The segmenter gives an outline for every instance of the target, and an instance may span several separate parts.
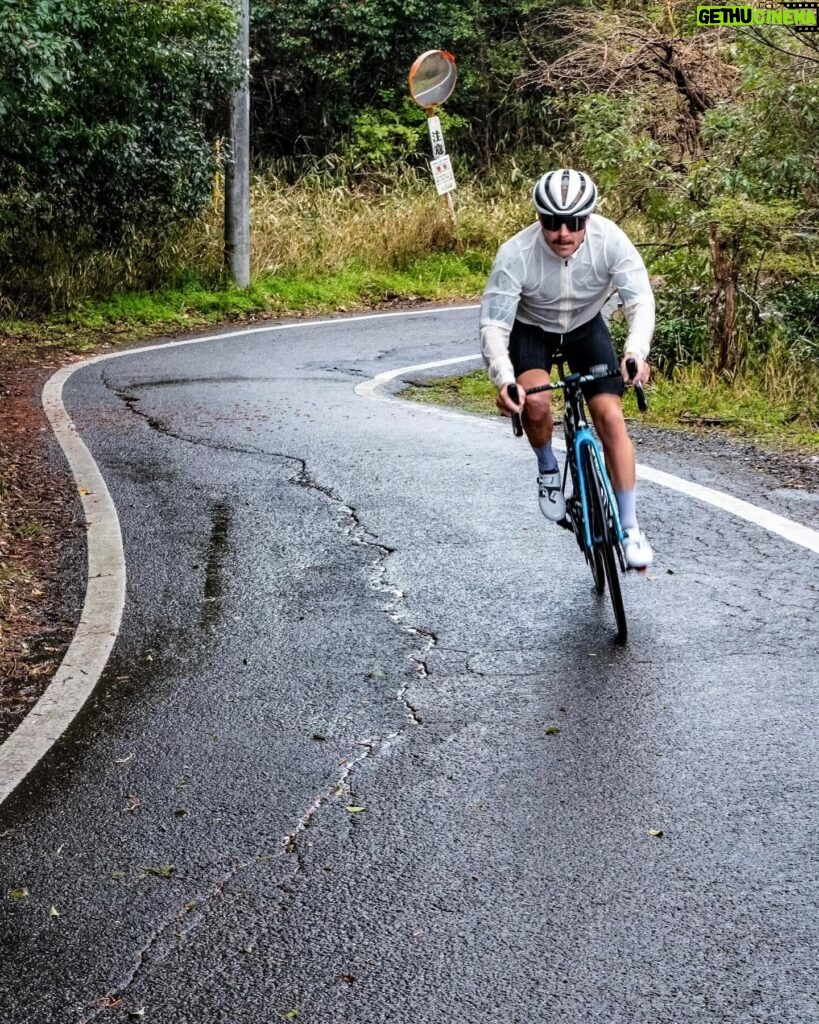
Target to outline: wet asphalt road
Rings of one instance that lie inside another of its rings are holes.
[[[0,1019],[11,1024],[144,1020],[165,1024],[272,1024],[282,1019],[314,1024],[761,1022],[819,1022],[817,812],[817,556],[680,495],[644,484],[639,508],[658,558],[649,576],[624,581],[631,636],[625,651],[611,645],[612,622],[569,535],[548,526],[537,510],[532,456],[502,422],[446,419],[410,404],[383,404],[354,395],[355,383],[391,368],[475,352],[474,310],[344,322],[130,355],[77,372],[66,389],[65,403],[104,473],[121,518],[128,569],[128,598],[122,631],[96,696],[49,758],[0,809],[0,894],[25,886],[30,896],[0,901]],[[732,460],[687,458],[642,446],[638,458],[816,525],[819,495],[793,495]]]

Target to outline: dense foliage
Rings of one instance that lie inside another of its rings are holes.
[[[443,46],[458,55],[459,87],[441,115],[460,179],[485,188],[488,203],[519,193],[522,224],[529,215],[526,184],[548,164],[572,162],[589,170],[600,183],[606,213],[622,223],[641,246],[658,288],[657,357],[667,367],[694,359],[726,374],[784,350],[810,360],[819,357],[819,310],[817,140],[819,136],[819,46],[816,36],[779,27],[700,27],[695,22],[696,1],[470,0],[250,0],[254,157],[276,165],[268,189],[332,186],[400,194],[428,154],[424,114],[407,98],[406,71],[420,51]],[[0,274],[0,310],[65,304],[117,282],[103,270],[129,264],[128,282],[155,284],[166,270],[155,254],[180,227],[195,222],[212,239],[213,219],[193,221],[212,196],[226,99],[236,78],[234,0],[0,0]],[[435,247],[492,247],[489,229],[482,235],[461,224],[436,226]],[[262,244],[257,216],[257,250],[269,250],[257,265],[281,267],[276,242]],[[198,268],[203,245],[187,249],[188,267]]]
[[[253,85],[254,135],[257,151],[271,157],[320,157],[342,153],[349,164],[369,170],[397,159],[415,159],[423,150],[424,116],[407,98],[407,73],[415,58],[427,49],[444,48],[456,54],[460,67],[459,86],[446,110],[454,116],[446,132],[455,149],[473,154],[484,167],[501,152],[542,143],[545,136],[539,125],[539,98],[534,92],[512,87],[525,68],[528,55],[521,36],[535,0],[473,0],[469,5],[455,0],[284,0],[251,0],[253,39]]]
[[[216,116],[235,73],[235,12],[229,0],[0,0],[0,123],[3,139],[0,157],[0,265],[9,291],[19,270],[40,257],[44,246],[69,247],[74,253],[121,244],[125,236],[155,239],[177,220],[194,215],[210,197],[215,161],[213,142],[219,134]]]
[[[812,37],[773,27],[752,30],[697,28],[691,3],[657,5],[640,3],[584,13],[562,12],[556,20],[572,24],[572,33],[533,68],[528,77],[546,92],[559,92],[569,116],[568,155],[596,173],[607,200],[607,213],[633,227],[643,240],[646,259],[658,279],[658,352],[667,365],[694,357],[725,373],[760,358],[785,341],[793,353],[817,356],[819,192],[816,187],[816,140],[819,135],[819,53]]]

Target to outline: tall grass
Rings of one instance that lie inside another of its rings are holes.
[[[311,175],[292,184],[271,170],[255,177],[251,190],[252,246],[251,271],[257,277],[298,272],[311,276],[341,270],[352,265],[381,269],[405,270],[434,252],[493,252],[502,239],[528,221],[526,189],[506,191],[504,195],[478,182],[463,182],[455,195],[456,214],[454,223],[441,199],[436,196],[426,175],[409,168],[391,181],[368,185],[328,184]],[[217,272],[221,261],[221,195],[218,183],[213,205],[186,238],[185,260],[190,266],[206,266]]]
[[[532,219],[528,181],[512,165],[499,170],[492,181],[461,179],[455,197],[455,221],[435,193],[426,172],[410,168],[356,183],[338,167],[317,168],[294,182],[291,169],[269,167],[254,176],[251,192],[253,285],[246,292],[232,287],[223,274],[223,200],[221,179],[216,180],[211,204],[196,220],[160,245],[131,238],[115,251],[82,253],[82,243],[70,253],[51,240],[42,244],[39,265],[18,274],[16,307],[0,299],[0,313],[47,317],[46,343],[82,349],[98,344],[99,333],[121,332],[123,339],[157,332],[167,326],[190,326],[258,313],[333,310],[373,305],[390,298],[446,299],[479,294],[498,244]],[[725,410],[727,418],[766,420],[766,406],[808,433],[819,423],[819,367],[815,360],[797,358],[782,338],[771,337],[745,360],[733,378],[716,381],[690,357],[679,333],[702,328],[700,308],[685,301],[687,282],[684,277],[661,286],[655,355],[662,367],[665,352],[680,349],[681,356],[667,366],[676,394],[683,394],[690,412],[742,397],[742,409]],[[37,336],[30,321],[15,328],[8,317],[0,326],[4,334]],[[630,224],[631,235],[639,240],[644,224]]]
[[[476,181],[462,181],[455,197],[456,217],[454,224],[426,173],[406,167],[389,180],[382,177],[365,185],[352,185],[316,172],[293,182],[271,167],[256,174],[251,186],[252,274],[257,281],[279,276],[315,278],[354,267],[383,271],[404,271],[434,253],[481,254],[485,263],[502,239],[525,224],[529,216],[526,185],[496,187]],[[76,309],[84,303],[117,293],[150,290],[195,281],[212,289],[223,282],[223,194],[221,177],[216,179],[211,204],[196,220],[161,242],[130,237],[113,251],[87,251],[79,238],[71,249],[51,238],[43,238],[34,261],[16,270],[10,291],[0,297],[0,315],[19,317]]]

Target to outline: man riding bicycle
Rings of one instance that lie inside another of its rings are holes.
[[[618,293],[630,329],[619,369],[622,376],[583,384],[583,391],[597,433],[603,446],[625,534],[624,553],[629,568],[646,568],[653,560],[652,548],[638,524],[635,511],[636,473],[634,450],[626,429],[621,404],[628,358],[636,360],[638,370],[633,382],[646,383],[650,371],[647,359],[654,328],[654,300],[644,261],[623,231],[612,221],[594,213],[598,192],[590,176],[572,169],[560,169],[543,174],[532,191],[539,220],[511,238],[499,248],[482,300],[480,324],[482,352],[491,382],[498,388],[497,405],[505,416],[520,411],[524,429],[538,460],[539,508],[550,521],[561,521],[566,512],[558,464],[552,449],[553,418],[549,391],[525,397],[523,389],[547,384],[555,352],[563,352],[572,373],[618,373],[618,360],[601,310],[614,288]],[[510,398],[507,387],[516,381],[521,387],[519,405]]]

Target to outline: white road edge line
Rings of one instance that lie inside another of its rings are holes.
[[[468,305],[361,315],[265,326],[185,339],[100,355],[63,367],[48,380],[43,391],[43,407],[76,481],[87,524],[88,584],[80,622],[71,643],[50,685],[17,729],[0,746],[0,805],[14,790],[70,725],[96,686],[116,640],[124,608],[126,576],[121,533],[117,513],[101,473],[62,404],[62,389],[73,373],[95,363],[160,350],[261,333],[342,324],[355,321],[407,316],[435,315],[479,308]],[[719,508],[819,554],[819,532],[741,500],[640,464],[637,476]],[[415,372],[481,360],[478,354],[404,367],[381,374],[356,386],[355,393],[379,401],[398,401],[378,390],[391,380]],[[502,423],[420,404],[414,407],[444,418],[462,419],[497,430]],[[565,448],[556,438],[555,447]]]
[[[637,464],[637,479],[645,480],[718,508],[805,548],[819,554],[819,532],[780,515],[724,493],[642,464]],[[481,359],[479,354],[410,366],[386,372],[356,386],[355,390],[359,395],[382,401],[398,401],[395,396],[379,394],[379,389],[396,378],[424,371]],[[455,413],[435,407],[418,404],[418,408],[448,418],[478,420],[476,416],[464,413]],[[496,430],[499,422],[488,419],[479,420]],[[565,451],[565,444],[555,437],[554,447]]]
[[[249,335],[394,317],[431,315],[479,308],[473,305],[368,314],[263,326],[184,339],[99,355],[69,365],[56,372],[45,384],[42,399],[44,410],[68,463],[80,496],[87,528],[88,582],[79,624],[62,661],[48,687],[14,732],[0,746],[0,805],[8,797],[64,733],[95,689],[118,635],[125,603],[126,573],[119,519],[103,476],[62,403],[62,391],[67,381],[78,370],[99,362],[160,350]]]
[[[92,456],[79,436],[62,403],[62,390],[65,382],[83,363],[59,370],[47,381],[43,393],[43,406],[53,430],[65,454],[78,488],[87,526],[88,580],[84,604],[79,623],[67,652],[46,690],[18,727],[0,747],[0,804],[6,798],[63,733],[87,700],[106,664],[118,632],[125,600],[125,570],[121,535],[116,510],[104,480]]]

